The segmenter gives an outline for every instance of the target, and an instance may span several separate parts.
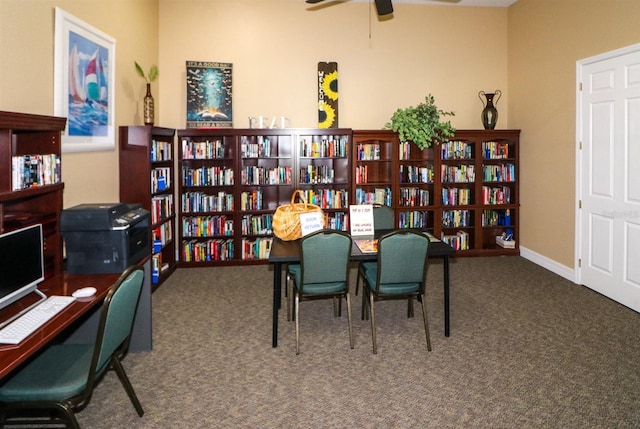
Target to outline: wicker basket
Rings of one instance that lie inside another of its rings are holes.
[[[296,190],[291,197],[291,203],[277,207],[273,217],[272,225],[275,236],[285,241],[295,240],[301,238],[302,234],[299,214],[303,213],[318,212],[322,212],[321,208],[316,205],[307,203],[304,193],[300,190]],[[295,202],[296,196],[299,196],[300,202]]]

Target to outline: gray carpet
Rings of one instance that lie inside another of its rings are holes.
[[[585,288],[576,285],[519,257],[493,258],[460,258],[452,263],[451,337],[443,336],[442,263],[430,266],[428,304],[433,350],[427,353],[419,305],[414,318],[406,319],[406,302],[382,302],[377,305],[378,355],[372,355],[370,322],[360,320],[361,296],[353,297],[355,350],[349,348],[346,316],[333,318],[331,300],[301,303],[301,355],[295,356],[294,324],[286,322],[286,307],[280,313],[279,348],[271,348],[272,272],[268,266],[180,269],[153,294],[154,350],[148,353],[130,354],[123,362],[146,412],[139,419],[114,373],[109,373],[97,388],[89,406],[77,415],[84,428],[553,428],[640,428],[640,315]],[[355,265],[352,271],[352,295],[355,288]]]

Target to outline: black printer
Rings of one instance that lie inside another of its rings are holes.
[[[122,273],[128,266],[135,264],[150,254],[150,212],[144,209],[138,204],[112,203],[80,204],[62,211],[60,217],[60,229],[65,242],[66,254],[66,272],[74,274]]]

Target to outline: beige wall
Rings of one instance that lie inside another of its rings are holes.
[[[144,96],[145,82],[135,73],[134,59],[147,67],[158,61],[158,0],[111,0],[107,1],[89,0],[0,0],[0,110],[52,115],[54,111],[53,103],[54,85],[53,49],[54,45],[54,7],[58,7],[116,39],[116,124],[142,124],[139,100]],[[119,201],[118,151],[63,153],[63,179],[65,183],[64,201],[65,207],[87,202],[108,202]],[[157,82],[152,86],[157,90]]]
[[[531,250],[569,267],[574,267],[575,222],[576,106],[576,62],[581,59],[640,42],[640,0],[520,0],[508,10],[509,31],[508,35],[509,49],[508,60],[510,101],[508,106],[510,127],[522,129],[520,198],[521,202],[520,221],[521,244]]]
[[[178,128],[185,127],[185,60],[233,62],[234,125],[246,128],[248,115],[288,115],[295,127],[313,127],[317,124],[315,71],[318,60],[339,62],[340,126],[357,128],[381,128],[396,108],[419,103],[430,91],[441,108],[457,112],[452,121],[457,128],[480,128],[478,91],[500,89],[505,93],[499,104],[498,128],[522,128],[521,167],[521,245],[568,267],[573,267],[574,248],[575,150],[575,62],[582,58],[640,42],[640,3],[636,0],[520,0],[509,8],[469,8],[397,4],[393,20],[381,22],[370,16],[367,2],[347,2],[328,7],[312,7],[300,0],[30,0],[0,0],[0,110],[53,114],[53,9],[56,5],[116,38],[116,125],[142,124],[140,104],[145,84],[135,73],[132,61],[137,60],[146,67],[157,62],[161,73],[153,88],[157,106],[156,124]],[[66,207],[84,202],[118,200],[117,151],[63,155]]]
[[[161,121],[165,126],[185,128],[185,61],[192,60],[233,63],[233,105],[234,127],[248,127],[248,116],[288,116],[295,127],[317,127],[317,62],[322,61],[337,61],[339,70],[339,126],[381,129],[396,108],[420,103],[429,92],[433,94],[439,107],[457,112],[451,123],[460,128],[481,128],[480,113],[482,106],[477,94],[479,90],[507,89],[507,11],[503,8],[468,8],[396,4],[394,19],[379,23],[374,13],[370,23],[368,2],[347,2],[327,7],[313,7],[300,0],[160,0],[160,19]],[[497,124],[507,127],[507,109]],[[506,90],[501,104],[507,105],[508,94]]]

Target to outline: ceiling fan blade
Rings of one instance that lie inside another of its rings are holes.
[[[325,0],[305,0],[306,2],[306,3],[310,4],[314,4],[319,3]]]
[[[391,0],[375,0],[376,7],[378,15],[382,16],[383,15],[387,15],[393,13],[393,9],[392,2]]]

